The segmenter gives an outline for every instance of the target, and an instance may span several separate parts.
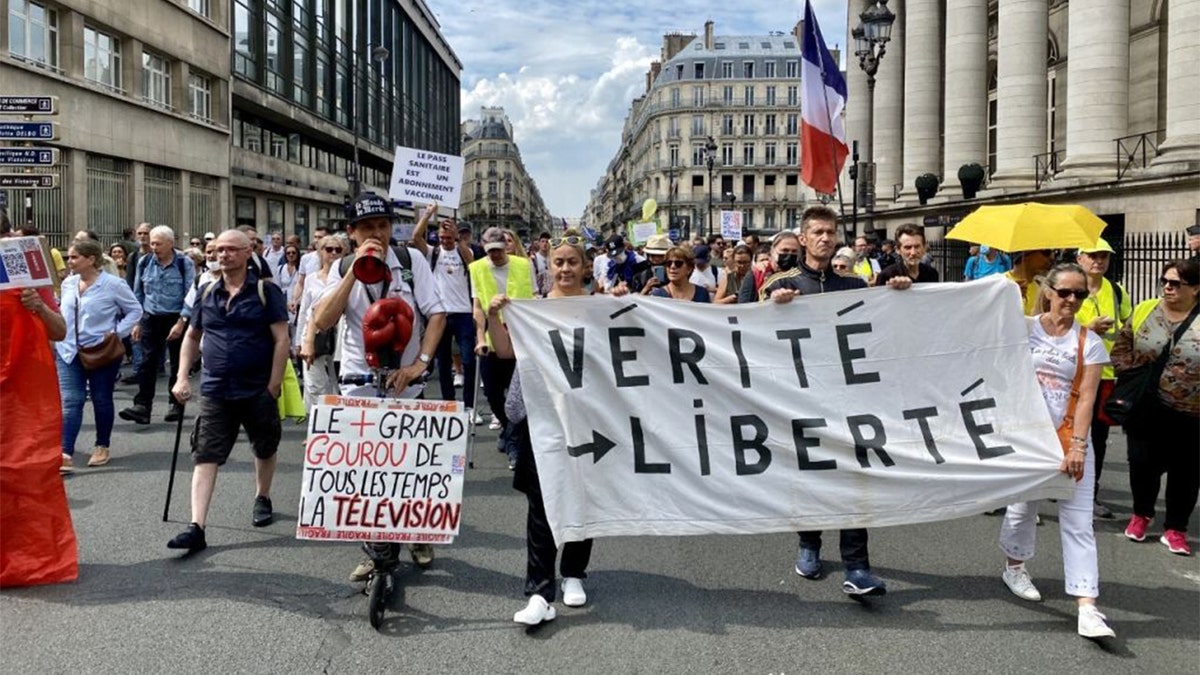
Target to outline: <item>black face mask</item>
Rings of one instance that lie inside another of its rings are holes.
[[[795,253],[782,253],[777,256],[775,267],[780,271],[788,271],[798,266],[799,262],[799,255]]]

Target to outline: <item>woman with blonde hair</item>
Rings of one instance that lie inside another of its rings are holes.
[[[317,271],[306,276],[297,312],[294,345],[298,347],[303,366],[304,402],[306,409],[310,409],[318,396],[337,393],[337,382],[333,364],[338,324],[320,333],[314,329],[311,322],[313,309],[329,283],[328,276],[333,265],[339,263],[346,249],[342,238],[330,235],[317,242],[317,251],[320,267]]]
[[[521,240],[513,230],[506,228],[501,228],[505,238],[506,252],[510,255],[515,255],[522,258],[529,258],[527,252]]]

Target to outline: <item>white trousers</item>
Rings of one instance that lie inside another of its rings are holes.
[[[331,354],[314,358],[312,365],[304,364],[303,369],[304,403],[306,410],[311,410],[317,397],[328,394],[334,394],[338,393],[337,383],[334,372],[334,364]]]
[[[1069,500],[1058,500],[1058,508],[1066,594],[1076,597],[1097,598],[1099,591],[1099,578],[1096,541],[1093,526],[1094,490],[1094,454],[1089,445],[1083,478],[1076,483],[1073,497]],[[1035,553],[1037,501],[1009,505],[1001,527],[999,541],[1000,547],[1009,558],[1021,561],[1032,559]]]

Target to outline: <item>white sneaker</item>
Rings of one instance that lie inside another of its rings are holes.
[[[561,588],[564,604],[571,607],[579,607],[585,605],[587,601],[587,597],[580,578],[564,577],[561,584]]]
[[[464,386],[464,377],[462,373],[455,373],[453,377],[453,387],[460,388]]]
[[[1106,637],[1111,638],[1115,637],[1115,632],[1107,625],[1105,616],[1092,603],[1079,606],[1078,621],[1078,634],[1086,638],[1099,638]]]
[[[470,423],[473,425],[479,425],[483,423],[483,418],[479,415],[477,411],[472,410],[470,416]]]
[[[553,606],[548,603],[542,596],[536,594],[531,596],[527,605],[524,609],[514,614],[513,618],[514,622],[532,626],[548,621],[553,621],[556,617],[556,612]]]
[[[489,430],[500,430],[502,427],[502,425],[494,413],[488,426]]]
[[[1006,565],[1002,577],[1004,582],[1013,593],[1022,599],[1035,602],[1039,602],[1043,599],[1040,593],[1033,584],[1024,564],[1014,567]]]

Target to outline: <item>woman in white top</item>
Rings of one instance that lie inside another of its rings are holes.
[[[317,243],[317,252],[321,267],[315,272],[306,276],[298,309],[294,342],[299,348],[299,353],[303,363],[304,401],[306,409],[311,408],[317,396],[337,393],[337,382],[334,370],[334,354],[330,351],[317,354],[316,332],[310,329],[313,309],[329,282],[329,275],[332,265],[339,262],[345,249],[344,241],[334,236],[326,236]],[[336,326],[329,331],[338,331]]]
[[[1058,501],[1059,518],[1066,594],[1076,597],[1078,608],[1078,634],[1088,638],[1113,637],[1114,633],[1096,606],[1099,588],[1097,553],[1093,524],[1094,465],[1089,432],[1102,366],[1110,362],[1103,341],[1094,332],[1086,331],[1080,355],[1080,326],[1075,320],[1075,314],[1089,294],[1086,274],[1075,263],[1063,263],[1051,269],[1042,288],[1050,309],[1031,319],[1030,344],[1034,367],[1045,402],[1056,427],[1062,424],[1071,403],[1073,383],[1080,363],[1083,369],[1074,410],[1070,444],[1060,469],[1074,478],[1076,485],[1072,499]],[[1041,597],[1024,566],[1035,554],[1037,502],[1013,504],[1008,507],[1000,532],[1000,546],[1008,558],[1002,578],[1014,595],[1030,601],[1040,601]]]

